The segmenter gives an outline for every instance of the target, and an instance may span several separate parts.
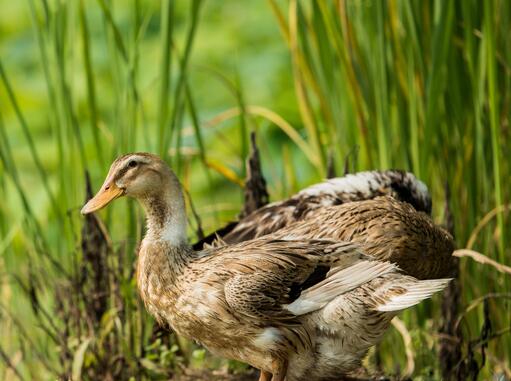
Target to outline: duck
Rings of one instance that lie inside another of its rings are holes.
[[[147,229],[138,251],[136,278],[139,293],[147,309],[159,323],[166,323],[178,334],[198,342],[215,355],[248,363],[261,371],[259,381],[326,381],[357,369],[369,348],[380,341],[391,320],[398,312],[417,304],[446,287],[450,279],[434,279],[420,280],[405,274],[392,262],[379,260],[367,254],[355,243],[338,240],[300,237],[297,233],[292,237],[274,238],[268,235],[241,242],[195,251],[188,242],[185,204],[179,180],[166,163],[156,155],[142,152],[123,155],[114,161],[101,188],[82,208],[82,214],[94,213],[121,196],[136,198],[145,210]]]
[[[282,228],[271,234],[271,238],[280,239],[287,237],[298,236],[307,238],[339,240],[356,243],[368,254],[377,259],[394,263],[405,273],[419,279],[437,279],[452,276],[459,260],[453,254],[455,247],[452,235],[445,229],[435,224],[431,218],[424,213],[416,211],[410,203],[402,202],[391,196],[383,196],[368,200],[352,202],[340,205],[318,209],[313,217],[302,222]]]
[[[398,170],[367,171],[328,180],[304,189],[286,200],[274,202],[258,209],[236,222],[216,231],[194,245],[196,249],[210,245],[215,246],[235,243],[267,235],[280,239],[294,236],[340,240],[359,243],[366,253],[381,260],[387,260],[397,264],[403,272],[419,279],[437,279],[452,276],[458,260],[452,254],[455,248],[453,236],[441,227],[436,225],[431,218],[431,198],[427,186],[411,173]]]
[[[373,170],[349,174],[342,177],[332,178],[305,188],[287,199],[274,202],[261,207],[237,221],[232,221],[197,242],[193,245],[195,249],[202,249],[205,245],[218,244],[219,238],[226,243],[239,242],[275,232],[298,221],[302,221],[315,214],[320,209],[356,201],[370,200],[380,196],[390,196],[399,201],[409,204],[416,210],[431,215],[432,203],[428,188],[423,182],[416,178],[414,174],[400,170]]]

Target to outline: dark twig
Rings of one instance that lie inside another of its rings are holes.
[[[82,278],[79,280],[84,283],[81,290],[87,291],[88,297],[85,298],[87,314],[93,323],[94,327],[98,327],[102,316],[108,307],[109,286],[107,266],[107,257],[110,250],[108,243],[109,239],[100,219],[94,214],[89,214],[85,216],[85,222],[82,228],[82,232],[81,247],[83,255],[82,270],[81,268]],[[86,193],[86,201],[93,196],[92,188],[88,172],[85,173]]]
[[[245,183],[245,194],[244,192],[245,199],[244,208],[241,214],[241,217],[245,216],[257,209],[267,204],[269,200],[269,196],[266,187],[266,182],[263,175],[260,160],[259,151],[256,142],[255,132],[251,132],[250,136],[251,146],[251,152],[247,162],[247,179]]]
[[[478,374],[484,366],[486,362],[486,351],[489,341],[500,336],[508,332],[506,329],[498,333],[498,335],[491,335],[492,327],[489,312],[489,306],[488,299],[484,299],[484,319],[479,338],[470,341],[467,346],[467,354],[464,358],[460,360],[456,367],[457,369],[461,369],[465,372],[463,373],[458,372],[458,380],[462,380],[469,379],[475,381],[478,379]],[[480,349],[481,353],[481,364],[476,359],[474,349]]]
[[[336,172],[334,155],[332,150],[329,150],[328,156],[327,159],[327,178],[332,178],[336,177]]]
[[[345,156],[344,169],[343,175],[345,176],[351,172],[350,169],[350,157],[352,157],[353,158],[352,163],[352,167],[355,171],[356,169],[356,165],[359,148],[359,147],[360,146],[356,145],[355,146],[351,148]]]
[[[459,264],[456,262],[453,275],[453,279],[443,294],[442,307],[442,313],[443,319],[442,324],[439,330],[440,336],[440,351],[439,349],[441,371],[443,379],[447,381],[452,380],[459,379],[465,372],[463,368],[464,364],[460,362],[462,351],[463,337],[461,329],[456,324],[457,319],[459,312],[461,293],[459,278]],[[445,195],[444,224],[446,229],[454,236],[454,221],[451,208],[450,200],[451,198],[449,184],[445,183]],[[458,340],[448,340],[447,337],[454,337]]]

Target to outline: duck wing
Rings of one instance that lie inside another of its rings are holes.
[[[208,249],[196,264],[201,268],[201,282],[223,291],[218,301],[222,311],[236,321],[260,329],[260,334],[254,338],[254,343],[266,346],[269,342],[284,349],[312,348],[318,327],[327,325],[335,335],[346,335],[342,327],[346,320],[364,323],[384,319],[387,323],[396,312],[418,303],[444,287],[449,280],[421,281],[401,273],[398,267],[390,262],[377,260],[363,253],[356,244],[326,240],[310,240],[297,238],[290,240],[263,237],[255,240]],[[387,327],[377,327],[379,333]]]
[[[364,302],[368,309],[378,312],[390,312],[399,311],[410,307],[429,297],[434,293],[445,288],[450,279],[419,280],[411,276],[404,275],[396,265],[390,262],[377,260],[363,253],[356,244],[323,240],[263,240],[259,239],[242,244],[229,245],[218,249],[212,257],[221,260],[230,273],[224,283],[225,300],[233,314],[242,319],[247,319],[257,325],[300,325],[299,317],[321,309],[340,296],[360,291],[366,294]]]
[[[225,278],[224,285],[225,300],[233,314],[257,324],[265,323],[296,324],[296,316],[302,315],[287,307],[307,294],[308,312],[318,309],[340,294],[347,292],[373,279],[390,272],[398,272],[397,267],[392,263],[378,261],[362,253],[355,244],[325,240],[265,240],[259,239],[240,244],[224,246],[216,249],[214,255],[207,257],[221,262],[221,266],[226,270],[229,276]],[[212,266],[218,268],[218,264]]]

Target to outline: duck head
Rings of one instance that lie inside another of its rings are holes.
[[[162,190],[167,190],[168,186],[177,181],[165,162],[155,155],[148,153],[132,153],[117,158],[112,164],[104,182],[97,194],[84,205],[81,211],[82,215],[94,212],[104,207],[117,198],[125,195],[142,200],[156,196],[157,193],[162,194]]]
[[[148,238],[170,241],[177,243],[186,242],[186,210],[181,186],[177,178],[165,162],[155,155],[148,153],[139,152],[125,155],[120,157],[113,162],[103,184],[97,194],[83,206],[81,213],[86,214],[94,212],[104,207],[117,198],[124,196],[132,197],[138,200],[145,209],[148,223]]]

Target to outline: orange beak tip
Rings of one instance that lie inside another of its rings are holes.
[[[80,212],[82,215],[86,215],[92,212],[90,210],[89,212],[88,204],[85,204],[82,208]]]
[[[117,198],[124,194],[124,190],[119,188],[115,186],[111,186],[108,188],[104,188],[101,190],[91,199],[83,206],[81,210],[81,214],[85,215],[86,214],[92,213],[104,207],[112,201]]]

